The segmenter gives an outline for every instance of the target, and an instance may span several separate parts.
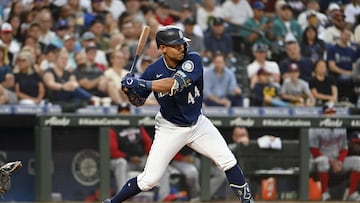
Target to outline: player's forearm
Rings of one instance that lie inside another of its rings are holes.
[[[171,88],[172,87],[174,83],[174,79],[172,78],[165,78],[161,79],[152,81],[152,88],[151,86],[152,91],[157,92],[167,93],[170,92]]]

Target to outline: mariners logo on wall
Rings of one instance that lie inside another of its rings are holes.
[[[92,186],[96,185],[99,181],[100,180],[99,175],[99,167],[100,157],[98,153],[94,150],[82,150],[75,154],[75,155],[72,161],[72,173],[74,177],[77,182],[84,186]]]
[[[192,72],[194,68],[194,65],[192,61],[189,60],[185,61],[182,65],[182,69],[188,72]]]

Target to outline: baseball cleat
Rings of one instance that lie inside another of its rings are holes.
[[[239,186],[234,184],[230,184],[230,186],[237,196],[242,203],[254,203],[254,201],[250,191],[249,187],[247,183],[246,183],[243,185]]]
[[[110,199],[106,199],[101,203],[112,203]]]
[[[1,171],[7,174],[11,174],[14,171],[22,167],[22,165],[21,161],[17,161],[13,162],[9,162],[4,165],[0,167],[0,171]]]

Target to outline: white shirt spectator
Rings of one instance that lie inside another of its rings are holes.
[[[311,12],[315,14],[317,18],[319,23],[323,26],[325,26],[328,20],[327,16],[324,14],[323,13],[311,10],[306,10],[299,14],[297,21],[301,26],[303,30],[309,25],[308,22],[307,17]]]
[[[355,5],[352,3],[350,3],[346,5],[344,10],[345,18],[345,22],[349,23],[354,24],[356,20],[356,16],[360,14],[360,5]]]
[[[263,67],[266,71],[271,73],[274,74],[280,74],[280,72],[279,67],[277,63],[273,61],[265,61],[265,63]],[[248,76],[249,78],[253,76],[255,74],[257,74],[257,72],[262,66],[256,61],[255,61],[251,63],[247,66],[247,70]]]
[[[110,12],[112,15],[114,19],[118,19],[118,18],[126,9],[126,8],[123,2],[119,0],[110,0],[111,2],[111,4],[108,8],[105,3],[104,1],[103,3],[104,9]]]
[[[219,6],[215,6],[214,10],[210,12],[209,12],[204,9],[205,8],[200,6],[197,10],[196,17],[197,23],[204,32],[208,27],[208,21],[209,17],[223,17],[222,8]]]
[[[247,0],[227,0],[227,1],[223,3],[222,7],[223,11],[224,19],[229,21],[230,22],[238,25],[242,25],[247,19],[253,17],[253,11],[250,5]]]
[[[341,30],[340,30],[334,26],[331,26],[327,28],[321,33],[320,32],[319,38],[325,41],[326,43],[331,44],[336,44],[340,38],[341,32]],[[354,36],[352,33],[351,37],[351,41],[354,42]]]

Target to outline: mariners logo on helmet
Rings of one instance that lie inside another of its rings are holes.
[[[156,42],[159,49],[160,45],[178,45],[185,44],[187,47],[187,42],[191,41],[191,40],[185,37],[181,29],[175,26],[169,25],[171,26],[166,26],[162,28],[160,28],[156,35]]]

